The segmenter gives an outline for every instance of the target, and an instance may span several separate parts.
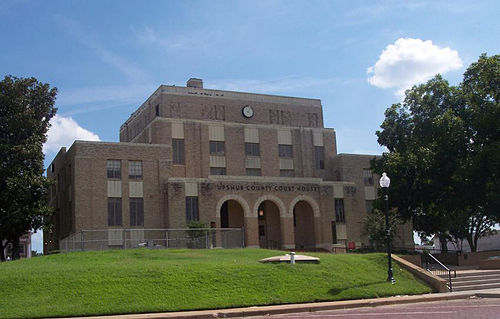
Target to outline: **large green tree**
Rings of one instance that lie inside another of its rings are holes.
[[[476,250],[478,238],[491,233],[491,226],[498,220],[499,212],[498,198],[500,194],[499,176],[500,170],[500,107],[498,103],[500,74],[500,56],[489,57],[482,55],[478,61],[470,66],[464,75],[464,81],[457,87],[451,86],[439,75],[424,84],[414,87],[407,91],[404,101],[389,107],[385,113],[385,119],[381,126],[382,130],[376,133],[380,144],[387,147],[389,152],[383,154],[382,158],[373,162],[373,169],[378,173],[385,171],[391,176],[391,201],[403,218],[413,219],[415,229],[425,235],[438,234],[444,249],[449,235],[468,240],[472,250]]]
[[[7,75],[0,83],[0,241],[0,258],[5,261],[4,248],[8,243],[12,243],[14,259],[19,258],[19,237],[29,231],[42,227],[51,211],[47,206],[47,190],[48,182],[44,175],[43,163],[44,157],[42,150],[43,144],[46,140],[46,134],[50,125],[49,122],[56,112],[54,105],[57,92],[57,88],[50,88],[49,84],[40,83],[34,78],[19,78]]]

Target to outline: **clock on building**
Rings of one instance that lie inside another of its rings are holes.
[[[243,116],[247,118],[251,118],[254,114],[253,108],[248,105],[247,105],[243,107],[242,112]]]

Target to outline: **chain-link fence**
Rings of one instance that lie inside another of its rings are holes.
[[[244,248],[244,228],[202,228],[180,229],[137,229],[111,228],[102,230],[82,230],[59,241],[59,252],[117,249],[125,249],[142,247],[157,248],[183,248],[204,249],[220,247],[225,248]]]

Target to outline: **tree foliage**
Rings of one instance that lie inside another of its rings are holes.
[[[7,76],[0,83],[0,190],[0,246],[0,256],[4,261],[3,249],[10,242],[13,246],[13,258],[19,258],[19,237],[25,233],[43,226],[50,210],[47,206],[47,191],[48,181],[43,175],[43,156],[42,148],[49,126],[49,122],[56,112],[54,105],[57,92],[57,88],[51,88],[48,84],[40,83],[34,78],[19,78]]]
[[[385,213],[378,209],[375,209],[364,218],[362,223],[363,231],[363,235],[367,236],[368,239],[371,245],[378,249],[385,247],[386,243],[387,235],[385,221]],[[396,209],[392,209],[388,212],[389,216],[389,224],[391,237],[398,236],[398,232],[399,226],[403,224],[402,219],[398,217]]]
[[[426,83],[408,90],[403,102],[390,106],[385,113],[385,119],[377,133],[379,143],[389,150],[381,159],[372,162],[372,167],[377,174],[385,171],[391,176],[391,202],[405,219],[413,219],[415,229],[426,235],[438,234],[442,241],[449,235],[468,240],[472,250],[477,248],[477,238],[489,234],[492,225],[499,219],[500,209],[500,55],[489,57],[482,55],[477,62],[472,64],[465,73],[463,82],[458,86],[450,86],[448,82],[438,75]]]

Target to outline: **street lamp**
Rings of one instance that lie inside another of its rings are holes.
[[[385,219],[386,228],[387,244],[388,269],[388,276],[387,281],[390,281],[393,285],[395,282],[393,275],[392,265],[391,252],[391,232],[389,222],[388,201],[388,197],[387,190],[390,185],[390,179],[384,171],[381,178],[379,182],[383,192],[384,207]]]

